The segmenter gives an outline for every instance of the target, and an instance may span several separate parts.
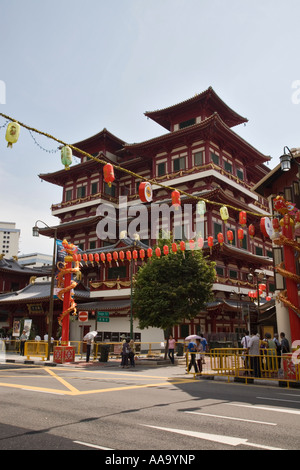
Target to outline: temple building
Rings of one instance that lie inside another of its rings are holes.
[[[171,231],[174,238],[188,240],[194,237],[197,198],[206,199],[206,209],[201,222],[201,235],[205,241],[203,249],[216,263],[216,280],[213,286],[215,300],[191,322],[184,322],[174,328],[174,335],[178,340],[196,332],[228,338],[248,327],[258,327],[258,310],[248,297],[249,290],[256,289],[261,275],[266,277],[266,293],[271,296],[275,289],[271,240],[263,235],[260,229],[260,218],[269,213],[268,201],[251,189],[270,172],[266,164],[270,159],[247,142],[233,130],[236,126],[246,124],[247,120],[229,107],[211,88],[169,108],[146,112],[145,116],[162,126],[166,132],[158,137],[138,143],[127,143],[105,129],[95,135],[73,145],[84,152],[116,166],[114,183],[110,186],[103,179],[103,164],[79,152],[72,152],[80,162],[71,166],[69,172],[62,169],[52,173],[39,175],[42,180],[61,187],[62,199],[52,205],[52,215],[58,217],[57,236],[77,245],[85,254],[109,253],[134,250],[137,246],[144,249],[155,246],[158,235],[151,230],[150,203],[143,203],[149,213],[149,228],[136,239],[132,236],[120,236],[122,215],[121,200],[127,202],[127,223],[131,222],[135,207],[141,203],[139,196],[139,186],[143,178],[151,180],[154,204],[171,206],[171,192],[165,185],[183,191],[181,199],[181,213],[190,213],[190,224],[182,217],[182,226]],[[149,340],[152,332],[138,330],[137,323],[132,317],[131,299],[132,278],[140,265],[126,259],[123,263],[112,262],[83,262],[82,282],[90,291],[89,301],[78,305],[78,309],[88,311],[91,328],[103,332],[103,339],[118,340],[121,333],[128,333],[132,321],[136,339]],[[98,207],[107,203],[116,211],[117,230],[108,234],[106,238],[99,236],[99,224],[104,217]],[[234,207],[247,212],[247,221],[242,239],[238,239],[239,213]],[[229,218],[225,222],[219,213],[222,205],[228,208]],[[53,236],[53,229],[43,228],[39,232],[46,236]],[[101,312],[109,312],[109,321],[102,321]],[[209,248],[207,244],[208,237],[213,237],[213,246]],[[256,233],[249,234],[248,228],[251,223]],[[217,237],[223,233],[224,243],[220,244]],[[155,332],[154,339],[159,341],[163,336]],[[254,274],[252,282],[247,278],[250,271]],[[232,239],[228,241],[228,231],[232,231]]]

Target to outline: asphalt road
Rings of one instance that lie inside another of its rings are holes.
[[[129,462],[134,468],[145,463],[160,463],[148,459],[156,459],[160,451],[172,451],[173,459],[196,459],[186,463],[196,463],[200,450],[298,450],[300,431],[300,389],[284,389],[272,386],[239,384],[205,380],[193,380],[185,375],[183,367],[141,368],[123,370],[116,367],[46,367],[0,364],[0,388],[1,404],[0,427],[0,450],[103,450],[103,458],[116,458],[121,455],[135,456],[141,460]]]

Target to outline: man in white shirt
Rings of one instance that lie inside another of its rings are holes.
[[[252,335],[249,342],[249,346],[248,353],[250,357],[250,361],[251,369],[253,370],[253,374],[256,378],[260,376],[260,340],[257,334],[253,334],[255,335]]]

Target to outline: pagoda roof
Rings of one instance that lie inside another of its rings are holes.
[[[125,142],[121,139],[117,137],[105,128],[93,136],[78,142],[71,145],[78,148],[91,154],[91,148],[97,147],[101,146],[103,151],[104,151],[108,148],[113,152],[121,149]],[[73,150],[73,153],[75,156],[82,157],[82,154]]]
[[[18,275],[33,276],[42,277],[51,275],[51,267],[37,267],[33,268],[27,267],[21,264],[16,260],[12,258],[8,259],[3,257],[2,259],[0,256],[0,271],[7,273],[13,273],[14,275]]]
[[[217,112],[228,126],[232,127],[239,124],[248,122],[248,119],[243,117],[229,107],[215,92],[211,86],[207,90],[191,98],[166,108],[154,111],[148,111],[143,114],[148,117],[167,129],[167,130],[171,130],[171,122],[184,111],[186,111],[204,108],[210,111],[212,113]]]
[[[216,112],[199,123],[194,124],[185,128],[144,141],[140,143],[125,144],[124,149],[132,153],[141,155],[143,151],[147,154],[152,155],[148,150],[155,148],[159,151],[164,147],[172,147],[186,145],[187,140],[191,141],[200,138],[221,140],[224,148],[234,148],[236,151],[245,153],[251,160],[252,167],[265,162],[270,161],[272,157],[264,155],[236,133],[225,123],[217,112]],[[264,173],[270,171],[266,166]]]
[[[212,248],[212,254],[218,255],[218,260],[220,256],[229,263],[233,261],[233,260],[237,261],[246,262],[257,269],[261,267],[262,268],[268,266],[273,266],[273,258],[271,258],[254,254],[246,250],[239,248],[228,243],[224,243],[222,246],[214,239],[214,244]],[[208,245],[206,240],[204,244],[203,251],[210,252]]]
[[[61,233],[65,233],[69,229],[73,231],[81,229],[86,229],[90,227],[96,227],[97,223],[101,220],[101,216],[92,216],[88,217],[71,221],[54,226],[48,228],[48,227],[39,228],[40,235],[41,234],[49,237],[53,237],[54,230],[57,229],[57,236],[59,239]]]
[[[79,176],[84,176],[95,172],[95,168],[99,167],[99,172],[103,165],[96,161],[91,159],[85,162],[82,162],[76,165],[71,166],[67,172],[64,168],[55,172],[43,174],[38,174],[39,178],[50,183],[55,184],[62,187],[69,181],[73,181],[74,177]],[[111,161],[105,157],[101,154],[99,157],[106,160]]]

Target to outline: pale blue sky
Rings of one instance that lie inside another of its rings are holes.
[[[0,79],[6,83],[6,104],[0,104],[1,112],[70,143],[89,137],[106,127],[110,131],[127,142],[137,142],[165,133],[164,129],[144,116],[143,112],[169,106],[189,98],[211,86],[228,105],[250,120],[247,126],[238,126],[236,131],[260,151],[272,157],[270,168],[276,166],[285,145],[292,147],[300,146],[300,104],[292,102],[293,93],[292,84],[300,78],[299,47],[299,28],[300,4],[299,0],[242,0],[85,0],[25,0],[0,0]],[[59,220],[51,216],[50,203],[61,202],[61,189],[39,180],[37,174],[55,171],[62,168],[59,153],[51,154],[39,150],[26,130],[22,129],[19,141],[12,150],[6,148],[4,129],[0,129],[0,171],[1,197],[0,220],[15,221],[21,230],[20,252],[25,253],[36,251],[52,253],[52,243],[44,237],[32,238],[31,229],[37,219],[41,219],[50,225]],[[48,149],[56,148],[56,143],[36,135],[40,144]],[[0,116],[0,127],[5,121]]]

